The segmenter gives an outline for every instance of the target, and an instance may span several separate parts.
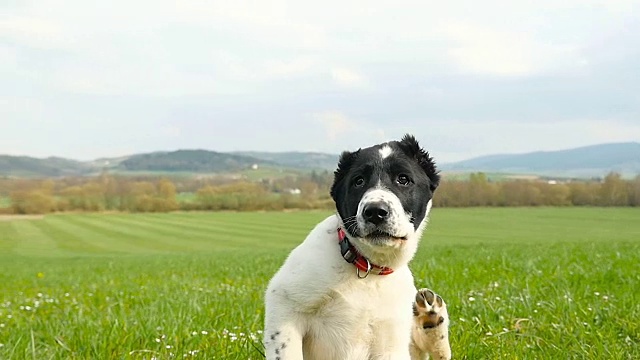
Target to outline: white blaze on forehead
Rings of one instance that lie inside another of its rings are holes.
[[[387,145],[384,145],[379,151],[382,159],[384,159],[386,158],[393,153],[393,151],[391,147]]]

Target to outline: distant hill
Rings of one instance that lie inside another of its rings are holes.
[[[232,172],[250,168],[253,164],[268,165],[278,165],[274,162],[260,159],[249,156],[216,152],[204,150],[180,150],[171,152],[159,152],[146,154],[134,155],[120,162],[117,166],[118,169],[128,171],[151,171],[174,172],[194,172],[199,173]]]
[[[27,177],[47,177],[91,175],[106,169],[112,172],[133,173],[157,172],[170,173],[232,173],[249,169],[255,164],[262,168],[300,170],[321,169],[332,170],[336,167],[338,155],[304,152],[243,152],[227,153],[204,150],[179,150],[170,152],[157,152],[113,158],[105,158],[84,162],[55,157],[51,157],[43,159],[23,156],[0,156],[0,176]],[[640,173],[640,143],[630,143],[602,144],[566,150],[520,154],[508,154],[484,156],[454,163],[439,164],[439,168],[445,172],[482,172],[567,177],[601,177],[613,170],[627,176],[634,176]]]
[[[615,171],[627,176],[634,176],[640,173],[640,143],[635,142],[594,145],[571,149],[555,151],[543,151],[520,154],[507,154],[483,156],[440,166],[443,171],[473,172],[480,171],[497,173],[530,174],[552,176],[579,177],[598,177],[603,176],[610,172]]]
[[[335,154],[318,153],[310,152],[261,152],[249,151],[247,152],[236,152],[235,154],[252,157],[279,164],[286,167],[307,169],[311,168],[315,169],[330,170],[334,170],[337,165],[339,155]]]
[[[77,175],[83,175],[92,171],[91,166],[79,161],[56,157],[50,157],[42,159],[24,156],[16,156],[0,155],[0,176],[23,177],[53,177]]]

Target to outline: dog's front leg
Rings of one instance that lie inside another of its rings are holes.
[[[265,355],[267,360],[303,360],[302,340],[303,336],[300,326],[296,322],[296,315],[284,310],[282,307],[275,309],[271,309],[267,306],[264,335]]]

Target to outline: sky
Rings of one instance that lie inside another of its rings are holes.
[[[179,149],[340,152],[399,138],[411,132],[438,161],[450,162],[488,154],[562,149],[599,143],[640,141],[640,0],[436,1],[219,1],[215,0],[169,1],[1,0],[0,5],[0,154],[65,157],[82,160]]]

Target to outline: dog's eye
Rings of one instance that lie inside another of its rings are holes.
[[[403,186],[406,186],[410,184],[411,182],[411,180],[408,175],[404,174],[400,174],[397,178],[397,183]]]
[[[364,178],[362,176],[358,176],[360,177],[355,178],[353,182],[354,187],[359,188],[364,186],[365,182]]]

